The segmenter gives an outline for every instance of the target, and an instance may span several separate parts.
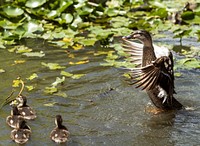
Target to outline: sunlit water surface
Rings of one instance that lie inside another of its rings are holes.
[[[106,67],[99,65],[104,62],[105,55],[92,55],[98,51],[106,51],[106,49],[100,47],[90,48],[86,48],[82,50],[76,51],[69,49],[70,53],[74,54],[76,58],[69,58],[67,52],[63,49],[50,46],[38,40],[26,40],[25,44],[37,51],[42,50],[45,52],[46,56],[42,58],[34,57],[30,58],[17,54],[10,53],[6,50],[0,49],[0,56],[1,68],[5,69],[6,73],[0,74],[0,81],[1,100],[8,96],[12,89],[12,82],[19,74],[24,80],[33,73],[37,73],[39,77],[31,82],[32,85],[36,85],[36,89],[30,92],[25,91],[22,93],[28,97],[28,104],[32,106],[37,112],[37,119],[28,123],[32,130],[31,138],[26,145],[33,146],[40,146],[44,145],[53,146],[56,144],[50,140],[49,135],[50,131],[54,128],[54,117],[58,114],[62,115],[65,124],[68,128],[70,132],[70,139],[67,145],[78,146],[98,145],[117,146],[137,145],[159,146],[200,145],[200,98],[199,94],[200,74],[200,70],[181,70],[182,77],[176,78],[175,83],[177,93],[176,98],[188,109],[175,112],[170,112],[154,115],[145,110],[149,101],[146,93],[130,86],[121,75],[126,71],[113,67]],[[41,61],[46,63],[50,62],[57,63],[66,67],[65,71],[76,74],[87,74],[83,77],[76,80],[67,77],[64,85],[59,86],[59,90],[67,94],[67,97],[46,94],[43,92],[44,88],[54,82],[56,77],[61,77],[60,70],[56,71],[51,71],[47,68],[41,65]],[[0,145],[5,146],[12,146],[16,145],[10,138],[10,134],[11,128],[6,125],[5,120],[10,113],[10,106],[6,105],[0,112]],[[75,65],[70,65],[69,62],[75,62],[83,59],[87,57],[89,62],[85,64]],[[14,65],[13,60],[26,60],[26,63]],[[164,40],[172,44],[178,42],[170,42],[170,40]],[[188,45],[192,42],[189,40]]]

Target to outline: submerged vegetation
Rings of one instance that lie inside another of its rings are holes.
[[[145,29],[151,32],[154,36],[156,38],[168,37],[168,34],[163,32],[168,32],[175,38],[179,38],[181,43],[183,38],[192,37],[198,41],[200,40],[200,3],[183,1],[150,1],[136,0],[138,1],[126,0],[111,0],[107,1],[93,0],[60,0],[56,1],[42,0],[24,0],[6,1],[1,0],[0,12],[0,48],[4,49],[8,49],[9,52],[21,54],[28,57],[38,57],[42,58],[46,55],[42,50],[37,51],[20,44],[19,42],[24,39],[31,38],[43,39],[50,44],[67,50],[69,48],[77,51],[83,49],[87,46],[92,46],[99,43],[103,46],[115,49],[107,52],[96,52],[96,55],[106,54],[106,63],[101,64],[105,66],[114,66],[118,67],[123,66],[129,66],[133,64],[121,61],[119,56],[124,55],[124,53],[119,42],[117,43],[113,43],[113,39],[128,34],[133,30],[140,29]],[[55,82],[44,89],[45,93],[53,94],[58,92],[57,85],[63,83],[66,77],[77,79],[81,78],[85,74],[74,74],[64,71],[65,66],[63,66],[53,62],[41,62],[41,66],[49,68],[49,70],[61,70],[60,73],[61,77],[57,77]],[[182,49],[180,53],[185,57],[177,61],[177,65],[175,68],[191,69],[200,68],[199,49],[192,46],[189,51]],[[70,65],[84,64],[90,61],[86,58],[84,58],[78,62],[69,62]],[[35,73],[26,78],[30,81],[39,76]],[[19,64],[25,62],[25,60],[18,60],[15,64]],[[0,69],[0,73],[6,73],[6,68]],[[32,90],[35,88],[32,86],[26,86],[28,90]],[[69,54],[72,59],[74,54]]]

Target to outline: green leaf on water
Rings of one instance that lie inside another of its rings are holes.
[[[74,79],[78,79],[82,77],[83,76],[85,76],[85,74],[75,74],[70,78]]]
[[[44,29],[42,25],[36,21],[32,21],[34,20],[27,22],[29,23],[24,24],[24,29],[25,27],[26,33],[25,32],[24,36],[30,37],[28,36],[34,32],[42,32]]]
[[[1,49],[5,49],[6,47],[5,48],[4,44],[0,38],[0,47]]]
[[[87,38],[83,40],[82,43],[83,45],[88,46],[93,46],[97,40],[96,38]]]
[[[63,69],[66,67],[62,66],[61,66],[57,63],[46,63],[42,62],[41,64],[44,66],[48,67],[50,70],[54,70]]]
[[[124,73],[123,76],[128,79],[132,78],[131,77],[129,73]]]
[[[106,4],[109,8],[115,8],[120,7],[121,4],[122,6],[122,1],[118,0],[110,0],[112,1],[107,1]]]
[[[65,98],[69,96],[64,92],[60,91],[58,92],[53,95],[64,97]]]
[[[65,71],[61,71],[61,73],[60,74],[65,76],[68,77],[72,77],[74,75],[70,73]]]
[[[179,68],[192,69],[196,68],[197,69],[198,68],[199,70],[200,66],[200,60],[199,60],[195,58],[186,58],[178,60],[176,64],[175,63],[175,68]]]
[[[44,92],[48,94],[52,94],[58,92],[58,89],[56,87],[52,86],[50,87],[45,87]]]
[[[80,16],[76,16],[72,24],[70,25],[73,27],[77,28],[79,23],[82,23],[82,20]]]
[[[75,36],[74,41],[81,44],[85,46],[93,46],[97,40],[96,38],[90,38],[80,37],[76,37]]]
[[[86,74],[72,74],[68,72],[64,71],[60,71],[62,72],[60,74],[65,76],[66,77],[71,77],[73,79],[78,79],[85,75]]]
[[[17,53],[27,53],[32,51],[33,50],[29,48],[22,45],[23,46],[17,46],[12,49],[17,51],[15,52]]]
[[[115,17],[111,18],[112,23],[110,24],[115,28],[122,28],[120,27],[126,26],[126,28],[129,24],[129,20],[130,22],[129,18],[121,17],[123,16],[117,16],[119,17]]]
[[[189,36],[189,35],[192,30],[193,29],[187,28],[182,27],[184,28],[179,28],[175,30],[174,30],[173,34],[174,32],[174,38],[181,38],[185,36]]]
[[[26,1],[26,2],[25,6],[31,8],[35,8],[39,7],[45,3],[46,3],[46,0],[30,0]]]
[[[43,51],[39,51],[41,52],[30,52],[24,53],[22,54],[28,57],[44,57],[45,55]]]
[[[17,79],[18,80],[13,80],[13,82],[12,87],[19,87],[19,86],[21,83],[21,81]]]
[[[61,15],[62,21],[60,22],[61,24],[64,23],[71,23],[73,19],[73,15],[69,13],[65,14],[63,14]]]
[[[52,32],[52,34],[51,34],[54,38],[59,39],[60,37],[60,39],[65,37],[66,36],[65,32],[61,31],[62,32]]]
[[[107,51],[98,51],[94,53],[94,56],[105,55],[109,54],[108,53]]]
[[[53,19],[59,15],[61,13],[59,13],[55,10],[50,11],[47,15],[47,16],[49,19]]]
[[[181,77],[183,75],[179,72],[175,72],[174,75],[176,77]]]
[[[53,103],[49,103],[43,104],[45,105],[43,106],[52,107],[58,102],[51,102]]]
[[[3,8],[3,10],[8,16],[12,17],[16,17],[21,15],[25,12],[20,8],[9,6],[7,7]]]
[[[27,91],[30,91],[34,89],[34,86],[26,86],[28,85],[24,86],[29,90]]]
[[[165,19],[163,18],[167,18],[168,14],[167,10],[164,8],[158,8],[154,10],[155,11],[151,13],[151,17],[152,15],[155,16],[160,16],[158,17]]]
[[[34,73],[29,77],[25,79],[30,80],[32,80],[39,77],[38,76],[36,73]]]
[[[195,15],[193,11],[186,11],[181,14],[181,18],[184,20],[189,20],[194,19]]]
[[[56,77],[56,81],[51,84],[54,88],[55,87],[59,84],[61,84],[65,81],[65,77],[63,76],[62,78]]]
[[[6,71],[4,69],[0,69],[0,73],[4,73]]]
[[[116,16],[120,13],[120,11],[116,9],[112,8],[107,8],[105,12],[107,15],[111,17]]]

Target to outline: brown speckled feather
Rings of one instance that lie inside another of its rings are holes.
[[[131,72],[131,77],[133,78],[134,82],[131,84],[135,84],[137,85],[136,88],[141,87],[142,87],[142,90],[150,90],[154,88],[158,85],[163,78],[165,78],[166,84],[173,84],[172,75],[170,75],[167,71],[164,66],[164,62],[167,57],[166,56],[157,59],[151,64],[141,68],[137,69],[133,69]],[[139,80],[134,80],[137,79]]]

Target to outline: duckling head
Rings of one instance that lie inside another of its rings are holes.
[[[25,96],[21,95],[18,97],[17,98],[17,99],[19,103],[18,105],[19,107],[26,106],[27,102],[27,100]]]
[[[62,127],[62,123],[63,121],[61,115],[56,115],[55,122],[56,126],[58,127]]]

